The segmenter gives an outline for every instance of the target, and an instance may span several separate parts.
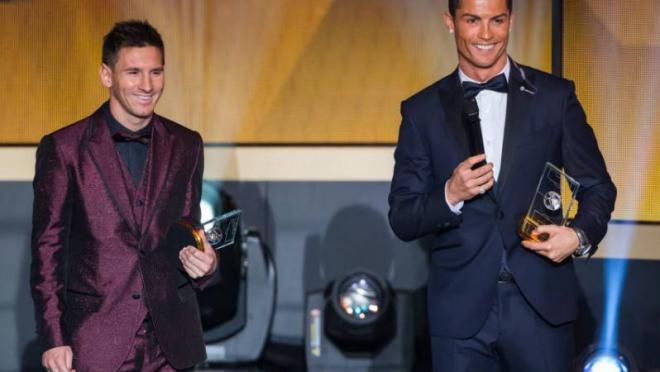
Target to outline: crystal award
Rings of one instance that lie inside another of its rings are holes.
[[[526,215],[523,220],[519,228],[519,235],[526,240],[544,241],[548,239],[548,234],[537,234],[533,232],[538,226],[545,225],[553,225],[564,226],[568,221],[569,214],[575,202],[580,184],[576,180],[569,176],[563,171],[551,163],[547,162],[544,169],[537,186],[536,192]]]
[[[178,221],[175,225],[178,235],[184,234],[187,237],[177,239],[184,241],[202,251],[204,250],[203,238],[199,230],[203,230],[209,243],[216,251],[234,244],[239,227],[242,210],[238,209],[221,215],[203,223],[201,225],[193,224],[188,221]]]

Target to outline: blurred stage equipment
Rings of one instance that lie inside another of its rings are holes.
[[[346,276],[340,281],[336,281],[332,284],[330,296],[325,306],[324,312],[326,316],[324,326],[324,331],[328,338],[342,350],[353,352],[375,353],[392,338],[395,330],[394,308],[391,302],[392,293],[389,285],[381,279],[370,273],[363,271],[357,271]]]
[[[579,372],[640,372],[631,356],[626,351],[621,348],[615,349],[611,349],[599,347],[596,343],[588,347],[580,356],[578,359],[579,362],[577,370]]]
[[[233,245],[218,250],[218,261],[221,280],[198,293],[198,298],[208,358],[206,362],[207,366],[227,364],[247,364],[257,362],[261,355],[268,336],[274,311],[276,284],[276,271],[270,250],[263,242],[258,232],[253,229],[243,230],[239,225],[236,239]],[[202,220],[210,220],[216,216],[237,209],[231,196],[211,184],[205,183],[203,187],[202,206]]]
[[[306,316],[306,358],[308,370],[339,371],[375,371],[379,370],[396,371],[408,371],[412,366],[412,360],[414,340],[414,327],[411,298],[409,293],[393,291],[389,283],[371,272],[363,269],[357,269],[329,283],[324,292],[312,292],[307,295]]]

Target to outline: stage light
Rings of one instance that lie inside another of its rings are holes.
[[[326,319],[324,330],[328,338],[342,350],[349,352],[374,353],[379,351],[394,335],[396,326],[392,301],[391,290],[386,282],[377,276],[364,270],[357,270],[334,282],[330,287],[330,294],[325,307]]]
[[[207,367],[256,363],[260,357],[267,341],[274,311],[276,287],[276,274],[273,258],[269,248],[263,241],[258,231],[250,228],[244,230],[239,227],[234,244],[220,249],[218,253],[218,263],[221,280],[212,284],[197,294],[208,360],[200,367]],[[216,184],[211,182],[203,182],[201,202],[202,221],[206,221],[222,214],[238,208],[233,198]]]
[[[324,290],[308,293],[306,308],[306,362],[308,371],[406,371],[412,369],[414,350],[414,329],[413,298],[409,292],[393,290],[388,282],[372,272],[359,268],[329,283]]]
[[[197,294],[202,324],[207,339],[209,335],[213,335],[213,341],[234,333],[243,327],[247,319],[244,289],[241,285],[242,280],[245,275],[244,263],[246,259],[243,247],[243,234],[238,234],[234,245],[218,251],[218,264],[222,279]],[[214,183],[205,181],[202,186],[202,197],[200,203],[200,208],[202,213],[201,221],[207,221],[224,213],[237,209],[237,206],[232,197]]]
[[[339,288],[338,303],[343,313],[348,316],[348,319],[360,322],[368,322],[380,315],[381,306],[385,295],[383,288],[367,274],[361,273],[344,281]]]
[[[596,355],[588,361],[584,368],[583,372],[628,372],[629,370],[625,362],[621,356],[612,354],[599,354],[601,355]]]
[[[591,352],[586,353],[586,357],[582,358],[583,362],[581,372],[636,372],[637,370],[634,363],[626,353],[620,350],[614,349],[594,348],[590,348]]]

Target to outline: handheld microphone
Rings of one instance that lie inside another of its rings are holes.
[[[469,146],[470,156],[473,156],[485,153],[483,143],[482,133],[480,127],[479,110],[478,105],[475,99],[472,98],[464,101],[462,116],[465,131]],[[472,166],[472,169],[476,169],[486,164],[486,160],[483,160]]]

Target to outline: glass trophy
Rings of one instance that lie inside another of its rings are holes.
[[[239,227],[242,210],[238,209],[221,215],[199,225],[193,224],[187,221],[178,221],[178,227],[185,226],[185,234],[192,237],[183,240],[194,246],[203,252],[204,246],[202,236],[198,230],[203,229],[210,245],[216,250],[231,246],[234,244]],[[181,228],[176,229],[180,231]]]
[[[548,162],[545,166],[529,209],[520,226],[519,231],[519,235],[525,240],[544,241],[548,239],[548,234],[535,234],[534,231],[538,226],[545,225],[555,225],[564,226],[568,221],[569,214],[575,202],[580,184],[556,166]]]

